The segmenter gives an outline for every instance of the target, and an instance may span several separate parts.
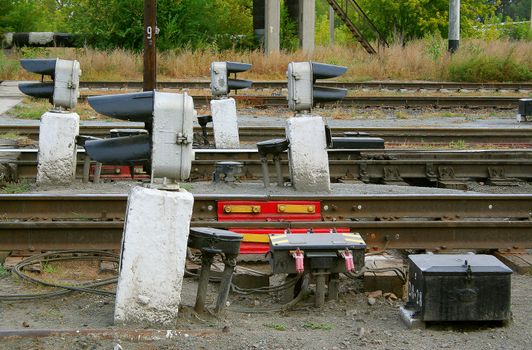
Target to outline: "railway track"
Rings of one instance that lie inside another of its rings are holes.
[[[488,144],[513,145],[523,148],[532,147],[532,128],[456,128],[434,127],[333,127],[332,136],[342,136],[348,132],[365,132],[372,136],[383,138],[388,145],[398,144],[429,143],[447,144],[452,141],[459,141],[469,144]],[[268,126],[239,126],[239,138],[242,143],[255,143],[262,140],[285,137],[285,128]],[[143,123],[132,123],[123,122],[119,123],[81,124],[80,134],[101,137],[108,137],[111,129],[123,128],[134,129],[143,129]],[[32,125],[0,124],[0,134],[13,133],[28,137],[34,140],[38,140],[40,126],[36,123]],[[213,142],[213,133],[212,128],[207,128],[208,135],[211,143]],[[201,129],[195,126],[194,132],[201,135]]]
[[[532,150],[452,151],[373,150],[372,150],[329,150],[329,166],[332,182],[353,182],[400,184],[416,184],[455,188],[464,188],[467,181],[484,181],[490,184],[499,185],[517,184],[518,181],[532,181]],[[252,180],[258,181],[262,178],[261,162],[258,152],[254,149],[225,150],[207,149],[196,149],[191,176],[192,181],[208,181],[212,179],[212,174],[217,161],[237,161],[243,163],[241,181]],[[17,154],[17,160],[10,162],[17,165],[18,178],[35,178],[37,166],[37,149],[5,149],[0,151],[0,159]],[[85,153],[78,150],[77,177],[82,178]],[[282,169],[287,179],[289,173],[287,156],[285,152],[281,158]],[[102,175],[116,175],[117,168],[103,169]],[[271,177],[275,178],[274,167],[272,163],[269,168]]]
[[[516,83],[478,83],[456,82],[344,82],[320,81],[319,86],[338,87],[350,89],[397,90],[412,90],[416,91],[423,90],[465,90],[524,91],[532,90],[532,83],[528,82]],[[90,82],[81,82],[79,86],[83,89],[142,89],[142,82],[133,81],[125,82],[99,81],[94,81]],[[210,81],[187,81],[157,82],[158,89],[210,89]],[[253,81],[253,89],[286,89],[287,85],[286,81]]]
[[[294,195],[286,196],[264,195],[228,195],[220,194],[210,195],[196,194],[191,225],[231,228],[317,228],[348,227],[353,231],[361,233],[369,248],[424,249],[506,249],[532,248],[532,195],[492,195],[470,194],[436,195]],[[21,195],[0,195],[0,250],[108,249],[118,249],[120,245],[127,195],[65,195],[25,194]],[[272,221],[266,222],[233,220],[217,221],[220,202],[233,200],[262,201],[282,201],[305,200],[320,201],[321,220],[308,222],[284,221]]]
[[[416,107],[439,108],[485,108],[508,109],[517,109],[519,99],[523,97],[505,96],[411,96],[348,96],[339,101],[326,104],[330,106],[355,107],[363,108],[376,107],[400,107],[411,108]],[[286,107],[287,103],[286,96],[243,95],[233,95],[232,97],[241,105],[263,108],[274,107]],[[205,95],[192,95],[195,107],[206,107],[210,106],[211,96]],[[96,94],[87,93],[83,93],[80,98],[85,99]]]

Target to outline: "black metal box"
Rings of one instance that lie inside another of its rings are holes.
[[[292,234],[270,235],[270,264],[274,273],[296,273],[296,265],[292,253],[298,249],[301,251],[304,256],[303,262],[304,266],[304,271],[310,272],[318,269],[323,269],[330,273],[341,273],[346,272],[346,266],[345,261],[341,254],[342,251],[349,250],[353,258],[353,262],[355,271],[359,271],[364,265],[364,256],[366,244],[358,233],[326,233],[322,234]]]
[[[408,302],[405,308],[415,312],[422,321],[485,321],[506,320],[510,319],[511,277],[512,270],[491,255],[485,255],[465,254],[461,255],[447,254],[421,254],[409,256]]]

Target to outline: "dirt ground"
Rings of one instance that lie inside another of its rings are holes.
[[[114,297],[79,293],[32,302],[0,302],[0,331],[11,329],[108,329],[112,335],[101,336],[83,335],[79,336],[61,335],[44,338],[0,338],[0,349],[221,349],[432,349],[436,348],[457,349],[529,349],[532,342],[532,303],[529,298],[532,288],[532,276],[514,274],[512,278],[512,304],[513,320],[507,327],[497,323],[430,323],[426,329],[408,330],[400,320],[398,308],[405,303],[401,300],[391,301],[379,297],[374,305],[370,305],[360,280],[342,278],[339,300],[326,302],[323,308],[314,308],[312,286],[310,294],[289,311],[262,313],[248,312],[252,308],[266,309],[281,305],[280,295],[276,294],[229,295],[230,306],[222,315],[216,316],[208,313],[199,315],[193,312],[197,283],[193,277],[185,278],[182,293],[182,305],[175,328],[181,332],[170,339],[165,339],[165,333],[158,339],[137,339],[129,330],[113,327]],[[44,292],[43,288],[19,281],[16,277],[5,275],[0,278],[0,294]],[[58,274],[63,278],[69,278],[76,275],[76,266],[68,265],[51,269],[42,275]],[[207,301],[214,304],[218,286],[211,282]],[[85,266],[82,270],[84,276],[96,276],[88,271],[95,265]],[[68,267],[69,273],[61,272]]]

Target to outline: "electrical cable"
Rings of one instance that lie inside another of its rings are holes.
[[[43,285],[49,287],[57,288],[57,290],[51,292],[34,294],[24,294],[0,295],[0,301],[11,301],[32,300],[53,297],[62,295],[76,291],[101,295],[115,295],[115,292],[98,289],[100,287],[116,283],[118,277],[113,277],[105,279],[80,283],[76,285],[64,285],[43,281],[32,277],[26,274],[22,271],[24,267],[38,263],[46,263],[58,261],[73,260],[94,260],[109,261],[118,263],[119,258],[117,254],[104,251],[94,250],[80,250],[78,251],[56,251],[48,252],[32,256],[22,260],[13,267],[12,272],[20,278],[35,284]]]

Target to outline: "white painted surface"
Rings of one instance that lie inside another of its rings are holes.
[[[213,120],[213,127],[215,147],[219,149],[224,149],[239,148],[240,146],[239,142],[238,125],[235,100],[232,98],[227,99],[215,100],[211,100],[211,112]]]
[[[138,187],[133,188],[129,194],[122,248],[114,318],[116,324],[174,327],[177,317],[186,257],[188,235],[194,200],[192,194],[185,191],[165,191]]]
[[[75,179],[76,159],[76,146],[75,139],[79,132],[79,117],[78,113],[57,112],[51,111],[43,114],[41,117],[39,133],[39,146],[37,176],[37,184],[69,184]]]
[[[29,32],[28,39],[29,44],[44,45],[48,44],[52,42],[53,42],[54,37],[54,33],[52,32]]]
[[[152,179],[166,177],[178,181],[183,181],[189,178],[191,170],[191,165],[193,157],[192,145],[193,139],[193,127],[194,107],[192,97],[186,94],[182,94],[154,92],[154,112],[152,142]]]
[[[289,163],[292,183],[296,190],[301,191],[330,191],[330,186],[329,165],[326,144],[325,126],[322,118],[318,116],[306,115],[298,115],[295,117],[289,118],[287,122],[286,135],[290,142],[289,151]]]
[[[79,95],[79,83],[81,72],[79,61],[73,60],[67,60],[57,59],[56,62],[53,101],[54,106],[58,106],[66,108],[73,108],[76,106]]]

